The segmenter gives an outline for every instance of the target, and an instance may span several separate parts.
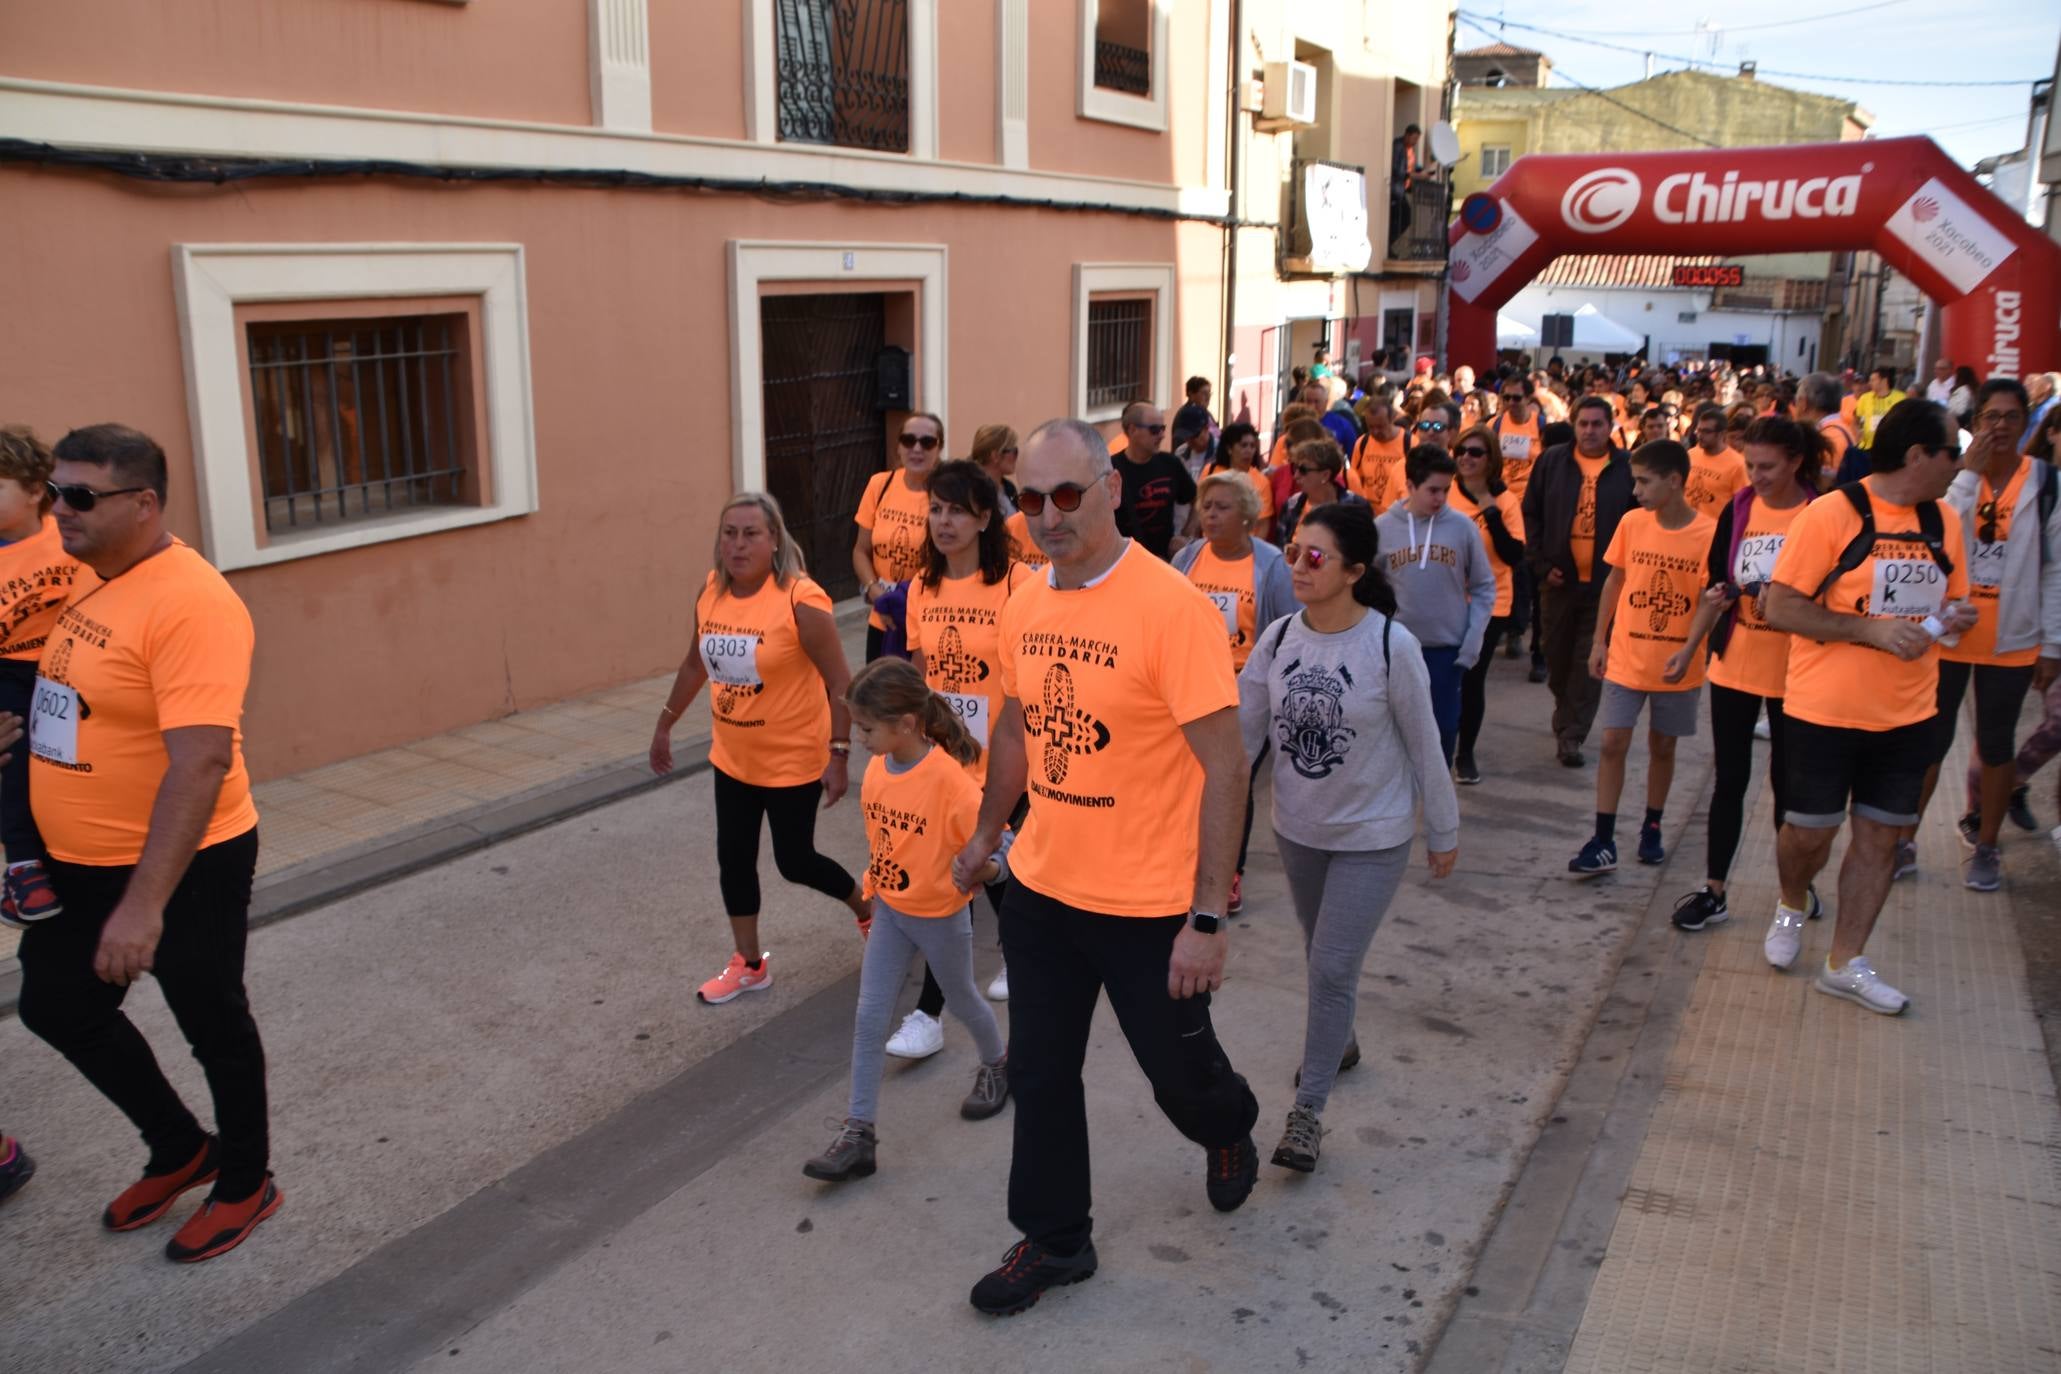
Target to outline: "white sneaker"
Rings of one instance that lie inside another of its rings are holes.
[[[1756,720],[1753,730],[1753,734],[1756,739],[1767,741],[1771,741],[1771,730],[1768,718],[1764,715],[1760,715]]]
[[[1800,950],[1807,918],[1806,912],[1798,911],[1778,902],[1776,914],[1764,937],[1764,953],[1767,960],[1774,968],[1786,971],[1792,966]]]
[[[986,994],[989,999],[998,1002],[1006,1002],[1009,997],[1008,971],[1005,964],[998,972],[996,976],[987,987]]]
[[[913,1060],[926,1058],[939,1052],[943,1047],[942,1027],[940,1021],[919,1010],[911,1012],[885,1046],[885,1052],[891,1056]]]
[[[1872,968],[1865,957],[1854,957],[1840,970],[1834,971],[1828,965],[1821,968],[1815,980],[1817,990],[1858,1003],[1872,1011],[1887,1015],[1898,1015],[1907,1008],[1910,999],[1882,979]]]

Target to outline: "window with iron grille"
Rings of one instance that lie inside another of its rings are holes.
[[[823,144],[902,152],[909,150],[908,0],[775,0],[778,136],[782,141]]]
[[[1152,0],[1100,0],[1095,14],[1094,85],[1126,94],[1148,97],[1152,94],[1150,45]]]
[[[1153,301],[1149,298],[1090,299],[1087,323],[1087,405],[1090,411],[1149,398],[1152,359],[1151,352]]]
[[[1481,149],[1481,175],[1486,178],[1500,177],[1508,170],[1511,160],[1511,147],[1504,145],[1484,145]]]
[[[246,326],[254,432],[267,533],[326,527],[421,507],[474,504],[478,498],[469,455],[471,385],[465,345],[468,316],[435,314],[378,318],[252,323]]]

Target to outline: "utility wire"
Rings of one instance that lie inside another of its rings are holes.
[[[1963,81],[1866,77],[1785,71],[1759,67],[1758,75],[1832,84],[1941,88],[2011,87],[2034,85],[2045,77],[2004,80]],[[1489,22],[1583,45],[1607,49],[1639,56],[1647,56],[1693,68],[1725,69],[1729,64],[1694,57],[1663,53],[1639,47],[1574,36],[1566,32],[1504,19],[1494,19]],[[1483,20],[1464,12],[1458,12],[1461,18],[1494,37],[1501,37],[1485,26]]]
[[[1906,4],[1910,0],[1876,0],[1876,2],[1842,10],[1800,18],[1751,24],[1718,24],[1715,30],[1726,34],[1811,24]],[[1569,36],[1576,35],[1630,37],[1682,37],[1682,30],[1646,31],[1567,29],[1559,32]]]
[[[1705,147],[1716,148],[1722,146],[1714,141],[1674,125],[1648,112],[1615,97],[1607,91],[1582,82],[1556,65],[1552,74],[1561,77],[1577,88],[1627,112],[1633,114],[1694,143]],[[1461,12],[1459,19],[1486,34],[1489,30],[1479,21]]]

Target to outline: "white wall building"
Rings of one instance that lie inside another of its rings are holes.
[[[1651,363],[1672,363],[1724,356],[1748,364],[1763,363],[1800,374],[1817,368],[1823,310],[1822,283],[1791,278],[1778,258],[1739,259],[1729,264],[1713,258],[1566,256],[1555,261],[1501,310],[1501,315],[1536,331],[1547,314],[1574,314],[1586,306],[1646,341],[1644,351]],[[1717,268],[1740,266],[1740,285],[1721,287],[1680,287],[1673,285],[1676,268]],[[1590,350],[1538,348],[1541,357],[1557,353],[1571,362],[1599,359]]]

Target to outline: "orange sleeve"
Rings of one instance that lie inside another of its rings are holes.
[[[855,526],[870,531],[875,527],[877,510],[886,490],[887,482],[893,479],[894,473],[890,470],[868,479],[860,504],[854,516]]]
[[[1523,542],[1525,538],[1521,501],[1513,494],[1506,490],[1498,499],[1497,503],[1503,514],[1506,531],[1516,540]]]
[[[803,574],[797,576],[797,583],[792,589],[790,600],[795,606],[809,606],[829,614],[833,614],[833,604],[824,589],[811,578]]]
[[[1836,530],[1832,507],[1826,502],[1813,502],[1796,516],[1785,539],[1771,574],[1771,580],[1790,587],[1806,596],[1813,596],[1837,561],[1839,546],[1835,544]],[[1825,513],[1818,514],[1822,504]]]
[[[1013,596],[1006,602],[998,619],[997,668],[1005,698],[1020,699],[1017,680],[1017,648],[1020,641],[1014,627],[1016,608],[1023,599],[1037,595],[1035,589]]]
[[[236,728],[240,725],[254,648],[254,629],[247,611],[232,592],[222,596],[184,597],[167,605],[162,615],[153,618],[147,652],[160,730],[204,726]]]
[[[1603,556],[1603,562],[1614,568],[1621,568],[1625,565],[1626,547],[1626,529],[1633,522],[1627,517],[1620,520],[1614,531],[1612,539]]]
[[[1961,518],[1957,511],[1942,500],[1938,503],[1943,517],[1944,547],[1948,550],[1957,552],[1965,549]],[[1947,600],[1965,600],[1969,593],[1965,558],[1955,557],[1948,579]]]
[[[1259,518],[1263,519],[1273,516],[1276,510],[1272,492],[1272,483],[1252,469],[1255,479],[1253,483],[1259,498]]]
[[[1187,595],[1176,599],[1159,638],[1156,678],[1161,694],[1177,724],[1185,726],[1224,708],[1238,706],[1239,697],[1222,616],[1210,599],[1190,585]]]

